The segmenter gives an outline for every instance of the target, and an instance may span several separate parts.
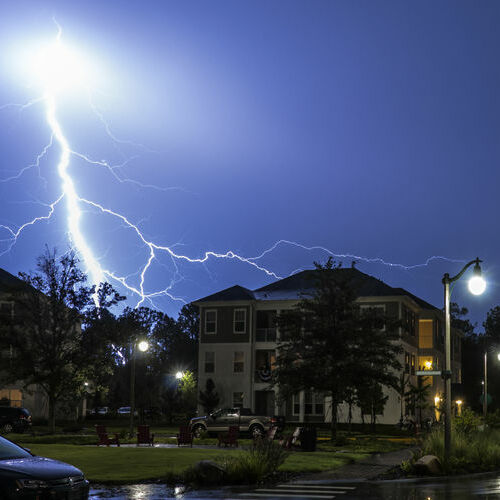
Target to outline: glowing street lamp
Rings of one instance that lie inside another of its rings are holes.
[[[461,415],[461,411],[462,405],[463,404],[462,400],[456,400],[457,412],[459,417]]]
[[[144,352],[148,351],[149,346],[148,342],[144,340],[138,342],[134,341],[132,345],[132,351],[130,389],[130,418],[129,433],[132,438],[134,431],[133,427],[134,427],[135,401],[135,377],[136,355],[136,350],[139,349],[139,351]]]
[[[474,264],[473,275],[469,282],[469,289],[472,294],[479,295],[483,293],[487,285],[481,275],[480,258],[474,260],[468,262],[456,276],[450,278],[449,274],[445,273],[442,280],[444,287],[445,325],[445,368],[443,375],[445,382],[444,392],[445,404],[444,412],[445,416],[445,457],[448,459],[450,455],[451,445],[451,377],[452,373],[451,368],[451,330],[450,307],[450,284],[460,279],[469,267]]]
[[[179,380],[183,378],[184,377],[184,373],[182,371],[178,371],[175,375],[176,379]]]

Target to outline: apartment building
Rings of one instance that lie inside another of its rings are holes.
[[[304,294],[310,293],[315,271],[303,271],[253,291],[237,285],[197,300],[200,311],[199,364],[199,388],[203,389],[209,377],[213,380],[220,398],[220,407],[248,407],[258,414],[278,414],[286,416],[287,421],[308,422],[327,422],[331,420],[331,410],[328,397],[313,391],[301,391],[289,400],[279,404],[275,388],[271,388],[269,384],[280,337],[280,333],[275,324],[275,319],[282,311],[293,308]],[[387,316],[400,320],[399,335],[402,351],[400,358],[402,369],[412,384],[417,385],[416,371],[421,370],[438,370],[444,368],[444,351],[443,314],[439,309],[401,288],[394,288],[377,279],[352,267],[335,270],[356,290],[360,307],[380,308]],[[388,398],[383,414],[376,417],[379,423],[393,424],[399,421],[401,409],[400,399],[395,389],[384,389]],[[424,383],[431,385],[429,401],[431,407],[428,413],[439,417],[439,408],[444,388],[442,379],[437,376],[424,377]],[[452,355],[453,383],[461,383],[461,332],[452,330]],[[348,409],[346,404],[339,408],[339,422],[347,421]],[[362,418],[359,408],[353,408],[353,422],[360,422]],[[406,405],[404,412],[411,412],[411,405]]]
[[[9,350],[4,351],[0,351],[0,404],[5,406],[24,407],[28,409],[35,416],[42,416],[44,417],[48,415],[48,405],[46,396],[40,388],[36,385],[32,385],[27,387],[20,381],[8,384],[3,380],[2,373],[8,370],[11,359],[11,354]],[[13,288],[27,285],[16,277],[4,270],[0,268],[0,335],[2,334],[1,327],[11,322],[16,310],[15,305],[9,293]]]

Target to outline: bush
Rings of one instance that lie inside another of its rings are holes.
[[[226,470],[226,481],[230,484],[251,484],[259,482],[271,475],[282,465],[287,458],[288,454],[280,445],[268,440],[262,440],[257,442],[253,448],[246,450],[238,456],[228,457],[224,457],[220,462]]]
[[[217,462],[224,470],[223,482],[226,484],[251,484],[258,483],[274,473],[283,464],[289,454],[276,443],[266,440],[257,443],[254,447],[244,450],[235,456],[223,456],[217,458]],[[196,465],[187,469],[183,476],[184,483],[194,483],[200,485],[208,485],[207,478]]]
[[[470,408],[464,408],[461,415],[456,417],[454,421],[455,427],[456,432],[460,434],[468,434],[472,432],[477,430],[478,426],[481,425],[482,421],[480,417],[475,414]]]
[[[462,430],[458,432],[455,425],[452,435],[452,444],[451,455],[449,461],[445,461],[444,450],[444,435],[442,430],[436,430],[430,433],[425,439],[423,443],[423,455],[429,454],[436,455],[442,463],[445,472],[454,474],[473,472],[491,471],[500,468],[500,432],[497,430],[487,430],[480,432],[476,430],[466,433]]]
[[[494,428],[500,428],[500,409],[495,410],[497,411],[491,413],[491,412],[487,414],[486,419],[486,424],[491,427]]]

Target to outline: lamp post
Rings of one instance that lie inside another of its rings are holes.
[[[137,343],[135,342],[132,343],[131,376],[130,381],[130,415],[129,434],[132,438],[134,431],[134,424],[135,402],[135,373],[136,357],[136,353],[137,347],[141,352],[145,352],[149,347],[149,343],[143,340]]]
[[[469,291],[475,295],[480,295],[485,291],[486,284],[481,275],[480,258],[468,262],[456,276],[450,278],[449,274],[445,273],[442,280],[444,287],[445,325],[445,368],[443,375],[445,382],[444,392],[445,402],[444,415],[445,413],[445,434],[444,438],[446,460],[450,457],[451,443],[451,373],[451,331],[450,308],[450,284],[460,279],[468,268],[474,264],[473,275],[469,282]]]

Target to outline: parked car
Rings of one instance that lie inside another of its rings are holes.
[[[284,426],[284,417],[280,417],[260,416],[253,414],[249,408],[231,408],[229,409],[219,409],[207,416],[195,417],[190,420],[190,426],[194,435],[199,436],[201,432],[206,431],[210,433],[215,432],[228,431],[230,426],[238,426],[241,432],[248,432],[253,436],[257,436],[262,435],[272,427],[277,426],[281,431]]]
[[[12,432],[23,433],[32,426],[32,418],[30,413],[26,408],[0,406],[0,434],[6,434]]]
[[[130,415],[131,409],[130,405],[125,407],[122,407],[118,408],[117,412],[118,416],[122,415]],[[137,410],[134,410],[134,416],[137,416],[138,414]]]
[[[87,500],[89,495],[89,484],[80,470],[71,465],[47,458],[36,456],[6,438],[0,437],[0,491],[2,500],[15,500],[19,499],[28,500],[61,499]]]

